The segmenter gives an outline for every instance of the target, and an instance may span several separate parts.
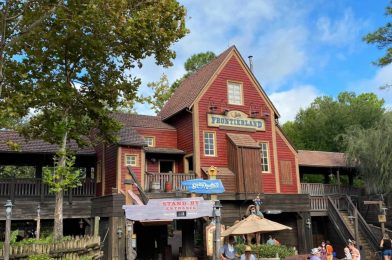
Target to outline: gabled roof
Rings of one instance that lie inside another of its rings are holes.
[[[5,153],[42,153],[55,154],[59,150],[59,146],[55,144],[51,144],[42,140],[38,140],[36,139],[32,140],[28,140],[14,131],[6,130],[0,130],[0,152]],[[92,146],[88,146],[83,148],[79,148],[75,141],[70,141],[67,148],[79,155],[92,155],[96,153]],[[14,142],[19,145],[19,150],[17,151],[12,150],[6,143],[10,141]]]
[[[176,129],[172,126],[162,121],[162,118],[159,116],[141,115],[128,113],[116,112],[114,113],[113,114],[114,118],[116,119],[126,127],[137,127],[146,128],[163,129],[167,129],[174,130]]]
[[[170,117],[186,108],[189,108],[193,103],[199,94],[207,83],[212,77],[226,58],[231,52],[234,48],[236,47],[232,46],[218,56],[213,60],[199,69],[183,81],[180,85],[175,91],[172,96],[167,102],[158,115],[164,120]]]
[[[299,166],[318,167],[349,167],[346,162],[345,154],[344,153],[332,152],[316,151],[300,150],[298,152],[298,160]]]
[[[260,147],[258,143],[250,136],[245,134],[239,134],[227,133],[227,135],[232,142],[238,147],[256,148],[259,149]]]
[[[175,91],[172,96],[161,110],[159,116],[164,120],[165,120],[187,108],[191,108],[194,103],[204,88],[211,79],[220,71],[219,69],[227,60],[227,59],[233,51],[239,56],[242,63],[249,73],[266,100],[266,101],[271,107],[274,111],[277,116],[279,116],[278,112],[257,80],[246,64],[246,63],[240,54],[234,44],[210,62],[202,67],[190,76],[183,81],[180,85]]]

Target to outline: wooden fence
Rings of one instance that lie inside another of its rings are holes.
[[[166,182],[167,182],[171,183],[172,187],[172,191],[186,191],[185,187],[181,185],[181,182],[187,180],[195,179],[196,175],[193,173],[156,173],[146,172],[145,185],[145,190],[147,191],[151,191],[151,190],[153,183],[159,184],[159,186],[158,190],[160,191],[164,191],[165,186]]]
[[[352,195],[357,196],[361,195],[363,190],[362,189],[349,186],[337,185],[330,184],[312,183],[301,183],[301,190],[303,194],[308,194],[311,196],[317,196],[334,195],[338,194],[345,195]]]
[[[102,256],[100,245],[100,237],[92,237],[87,236],[83,237],[74,237],[70,240],[65,241],[56,243],[46,244],[36,244],[17,246],[10,246],[10,259],[26,259],[32,255],[47,255],[53,258],[58,259],[76,260],[82,257],[88,257],[92,259],[100,259]],[[4,254],[3,250],[0,250],[0,259],[4,259]]]

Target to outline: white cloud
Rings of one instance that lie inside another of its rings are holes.
[[[280,92],[275,92],[270,95],[269,96],[273,104],[275,105],[281,116],[280,120],[279,120],[281,124],[285,123],[286,121],[293,120],[301,108],[307,108],[315,98],[321,95],[319,91],[315,87],[311,85],[303,85],[301,86],[297,86],[289,90]]]
[[[358,19],[357,20],[351,8],[347,8],[344,12],[343,16],[339,20],[332,21],[330,17],[324,16],[320,17],[317,21],[316,26],[318,31],[319,39],[324,42],[329,44],[342,46],[343,45],[348,46],[356,42],[360,32],[367,22],[364,20]]]
[[[376,94],[380,98],[384,98],[387,107],[392,109],[392,88],[382,89],[379,88],[388,84],[392,86],[392,63],[390,65],[383,67],[376,71],[373,77],[366,79],[359,80],[358,82],[351,83],[348,87],[350,91],[353,91],[357,93],[372,92]]]

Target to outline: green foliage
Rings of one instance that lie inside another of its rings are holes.
[[[195,54],[191,56],[191,57],[187,59],[184,65],[184,67],[188,75],[193,73],[195,72],[203,66],[208,63],[212,60],[216,58],[216,56],[213,52],[209,51],[207,51],[207,52]]]
[[[155,82],[148,83],[147,86],[152,89],[153,93],[152,96],[144,97],[140,99],[150,104],[153,110],[157,113],[159,112],[170,98],[174,92],[180,85],[184,80],[203,66],[213,60],[216,56],[213,52],[207,51],[209,52],[195,54],[186,60],[184,67],[186,71],[185,75],[179,79],[175,80],[170,86],[170,84],[166,75],[164,73],[161,77],[159,81]]]
[[[341,139],[341,134],[346,132],[351,126],[359,126],[367,129],[375,125],[385,112],[383,99],[378,99],[376,95],[372,93],[364,93],[357,96],[351,92],[343,92],[338,95],[337,101],[331,97],[325,96],[316,98],[312,103],[309,108],[300,110],[293,122],[286,122],[283,126],[284,131],[297,149],[301,149],[327,151],[331,151],[336,152],[345,150],[345,146]]]
[[[392,191],[392,116],[391,112],[387,112],[383,117],[378,124],[371,128],[367,129],[360,127],[353,127],[349,129],[346,134],[342,135],[346,148],[347,161],[358,169],[362,180],[368,192],[373,193],[384,193]]]
[[[0,179],[3,178],[34,178],[35,176],[35,168],[30,166],[13,166],[9,165],[11,166],[0,166]]]
[[[75,162],[75,156],[65,155],[65,164],[61,164],[60,161],[63,155],[57,155],[54,159],[54,168],[49,168],[47,167],[43,169],[43,181],[49,185],[50,191],[56,193],[56,192],[65,191],[69,189],[74,188],[81,185],[80,178],[81,175],[80,170],[73,167]]]
[[[55,258],[53,258],[48,255],[44,254],[39,254],[41,255],[30,255],[28,259],[31,260],[55,260]]]
[[[253,253],[257,259],[257,255],[261,258],[275,258],[278,253],[280,259],[284,259],[288,256],[292,256],[296,253],[294,248],[285,246],[283,245],[272,245],[262,244],[258,246],[256,245],[251,245],[252,251],[252,255]],[[243,254],[245,250],[245,244],[240,244],[236,246],[238,254]]]
[[[386,49],[386,52],[384,56],[380,58],[376,61],[374,63],[379,66],[384,66],[389,64],[392,63],[392,22],[388,22],[385,26],[378,28],[375,32],[367,34],[364,38],[363,38],[365,42],[372,44],[374,44],[380,49]],[[388,16],[392,17],[392,0],[389,5],[386,8],[386,16]]]

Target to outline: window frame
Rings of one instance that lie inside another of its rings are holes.
[[[232,81],[227,81],[227,104],[231,105],[235,105],[240,106],[244,105],[243,90],[243,84],[242,82]],[[239,99],[240,103],[238,103],[230,102],[233,100],[230,100],[230,93],[229,89],[230,85],[234,85],[239,86]]]
[[[138,167],[139,165],[138,161],[139,159],[139,155],[135,154],[125,154],[124,157],[124,165],[127,166]],[[127,157],[135,157],[135,164],[128,164],[127,159]]]
[[[155,147],[155,137],[153,136],[144,136],[144,140],[148,148],[149,147]],[[146,139],[152,139],[152,145],[149,145],[146,141]]]
[[[216,157],[217,155],[216,138],[216,132],[214,131],[203,131],[203,150],[204,156],[209,157]],[[213,148],[214,154],[206,154],[206,134],[212,134],[213,138]]]
[[[269,142],[267,141],[259,141],[260,149],[261,163],[260,161],[261,171],[263,173],[271,173],[270,157],[269,146]],[[263,153],[262,146],[264,143],[266,146],[266,157],[262,156],[262,151]],[[264,164],[263,159],[265,158],[267,159],[267,163],[268,164]],[[267,171],[264,170],[263,166],[265,166],[265,165],[269,168],[268,169]]]

